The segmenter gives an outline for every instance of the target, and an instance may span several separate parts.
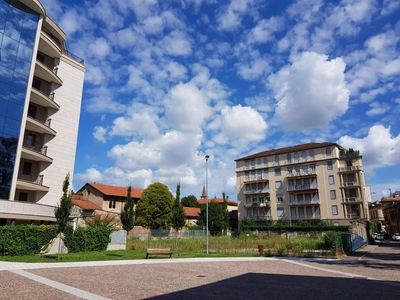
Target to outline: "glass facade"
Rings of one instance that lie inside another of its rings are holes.
[[[24,103],[26,94],[30,68],[31,67],[33,50],[39,18],[38,14],[16,0],[0,0],[0,199],[8,199],[10,194],[11,182],[15,163],[15,159],[23,114]]]

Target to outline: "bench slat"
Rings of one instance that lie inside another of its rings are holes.
[[[147,248],[146,253],[146,259],[148,259],[149,255],[156,254],[162,254],[169,255],[170,259],[172,256],[172,252],[170,248]]]

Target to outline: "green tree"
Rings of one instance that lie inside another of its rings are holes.
[[[172,194],[169,190],[167,186],[159,182],[157,182],[150,185],[144,190],[140,199],[137,204],[136,209],[136,224],[142,226],[147,227],[151,229],[160,229],[167,230],[171,228],[172,210],[174,199]]]
[[[224,222],[223,227],[224,235],[227,235],[227,231],[229,226],[229,217],[228,204],[226,196],[227,195],[223,192],[222,194],[223,198],[223,216],[223,220]]]
[[[213,201],[209,201],[208,206],[208,227],[211,235],[216,235],[221,234],[221,233],[224,228],[224,217],[223,210],[217,203]],[[201,211],[200,216],[200,224],[204,226],[206,225],[206,204],[201,204],[200,207]]]
[[[180,229],[185,225],[185,214],[182,203],[180,201],[180,183],[178,183],[177,186],[176,191],[176,195],[173,208],[172,226],[176,231],[176,232]]]
[[[127,235],[128,235],[129,231],[133,229],[134,225],[134,201],[132,197],[131,196],[131,186],[129,186],[127,192],[127,199],[125,203],[124,204],[123,209],[121,212],[121,216],[120,216],[123,229],[125,230]]]
[[[184,207],[200,207],[199,202],[198,204],[197,198],[193,195],[188,195],[190,196],[186,196],[181,199],[181,202]]]
[[[69,172],[65,177],[62,188],[63,194],[59,202],[56,206],[54,210],[56,221],[57,219],[58,226],[59,244],[58,259],[60,259],[60,252],[62,233],[64,233],[68,225],[73,220],[70,216],[72,205],[71,197],[71,193],[69,190],[69,181],[70,177]]]

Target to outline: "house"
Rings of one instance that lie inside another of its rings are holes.
[[[42,4],[37,0],[0,1],[0,20],[6,29],[2,30],[0,42],[1,53],[0,68],[2,90],[0,99],[0,225],[37,224],[55,223],[54,208],[62,196],[62,187],[65,176],[69,173],[71,183],[73,179],[75,158],[85,70],[84,61],[69,51],[66,45],[66,35],[56,23],[48,17]]]
[[[387,233],[391,236],[395,233],[399,233],[400,231],[400,191],[397,191],[385,198],[381,199],[381,202],[383,206],[383,211],[385,227]]]
[[[237,210],[238,204],[237,202],[227,199],[227,209],[229,212],[235,210]],[[213,197],[215,198],[209,198],[208,200],[209,204],[210,202],[214,202],[218,204],[222,209],[224,205],[224,200],[223,198],[219,198]],[[197,201],[200,204],[198,205],[205,204],[206,204],[207,199],[201,199]]]
[[[252,219],[261,225],[268,220],[276,220],[285,219],[290,223],[302,220],[330,220],[336,225],[349,225],[354,218],[368,219],[368,189],[365,183],[363,170],[362,157],[359,152],[352,149],[347,150],[335,143],[327,142],[311,143],[297,145],[255,153],[235,160],[236,164],[238,198],[238,215],[239,221],[245,218]]]
[[[91,217],[93,217],[96,213],[101,213],[102,211],[101,207],[88,200],[84,200],[82,195],[77,194],[73,194],[71,197],[72,204],[78,206],[82,211],[82,218]]]
[[[183,206],[186,219],[185,220],[185,225],[188,226],[193,226],[197,225],[197,221],[199,220],[200,216],[200,208],[190,207],[184,207]]]
[[[96,183],[86,183],[77,193],[83,195],[83,200],[87,200],[93,203],[99,207],[106,212],[111,212],[120,214],[123,208],[123,204],[127,198],[127,193],[128,187],[108,185],[104,184]],[[142,195],[143,189],[131,188],[131,196],[136,204]]]
[[[375,223],[377,226],[377,232],[379,232],[386,231],[385,226],[385,220],[383,212],[383,203],[380,201],[374,201],[376,202],[369,203],[369,211],[370,221]]]

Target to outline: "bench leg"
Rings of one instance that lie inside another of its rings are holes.
[[[147,260],[149,258],[149,254],[147,252],[146,257]]]

